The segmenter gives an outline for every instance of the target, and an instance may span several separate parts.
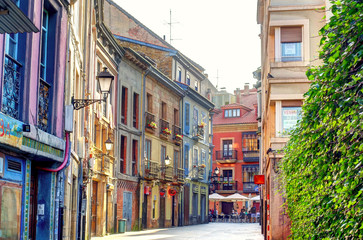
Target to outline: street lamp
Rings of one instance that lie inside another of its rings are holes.
[[[107,151],[110,151],[112,149],[113,145],[113,143],[109,137],[105,142],[105,146]]]
[[[166,156],[165,161],[165,165],[170,165],[171,163],[171,158],[168,156]]]
[[[74,97],[73,96],[71,101],[73,106],[75,110],[78,110],[83,108],[94,103],[99,102],[106,101],[107,97],[111,90],[112,81],[114,80],[114,76],[108,72],[106,67],[104,67],[102,72],[100,72],[97,77],[96,75],[97,83],[97,84],[103,97],[104,98],[98,99],[74,99]]]
[[[220,172],[218,167],[216,167],[214,171],[215,176],[216,175],[219,175]]]

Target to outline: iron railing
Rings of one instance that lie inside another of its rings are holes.
[[[216,181],[211,183],[211,187],[214,191],[219,192],[236,192],[238,189],[238,181]]]
[[[146,124],[145,126],[146,128],[154,130],[155,129],[152,125],[152,123],[156,124],[155,120],[155,116],[152,114],[148,112],[145,112],[145,121],[146,119],[145,124]]]
[[[169,127],[169,122],[165,121],[167,120],[161,119],[160,120],[160,134],[166,137],[170,136],[169,135],[168,131],[172,132],[171,131]]]
[[[162,177],[164,180],[171,181],[173,180],[173,167],[171,166],[165,166],[161,168]]]
[[[21,77],[22,79],[21,72],[22,64],[21,64],[10,56],[6,54],[5,57],[4,73],[4,77],[2,103],[2,112],[14,118],[19,120],[20,116],[19,105],[20,91]]]
[[[151,161],[152,160],[145,160],[145,175],[143,175],[147,178],[155,179],[158,178],[159,174],[159,163]]]
[[[185,179],[185,175],[184,172],[185,170],[181,168],[177,168],[176,173],[177,178],[178,182],[179,182],[183,183]]]
[[[39,94],[39,100],[38,119],[38,127],[42,130],[47,132],[48,130],[49,113],[50,103],[50,91],[51,85],[42,79],[40,79]]]
[[[237,152],[238,154],[237,150],[230,150],[228,151],[218,150],[215,152],[216,154],[215,156],[216,160],[222,160],[237,159]]]

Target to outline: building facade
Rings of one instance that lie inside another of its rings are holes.
[[[261,174],[265,175],[265,183],[262,187],[261,193],[263,201],[263,217],[262,228],[266,239],[287,239],[289,232],[289,220],[282,206],[285,200],[278,193],[279,184],[277,180],[278,172],[278,163],[284,154],[279,152],[285,145],[289,138],[289,132],[297,122],[300,117],[301,106],[304,99],[304,94],[309,88],[310,83],[305,74],[310,66],[319,64],[318,57],[319,38],[317,33],[325,24],[324,16],[326,11],[315,11],[326,5],[326,1],[272,1],[258,0],[257,21],[261,26],[261,135]]]
[[[208,223],[208,202],[210,169],[212,156],[211,151],[210,140],[211,134],[210,130],[212,117],[210,113],[214,106],[212,103],[202,96],[188,85],[177,82],[185,91],[185,96],[182,103],[183,109],[183,126],[182,130],[183,142],[183,162],[186,179],[184,187],[184,200],[182,221],[183,225],[188,225],[204,223]]]
[[[65,132],[64,101],[65,76],[66,70],[65,62],[66,58],[67,13],[68,1],[37,1],[1,1],[0,7],[10,12],[2,18],[0,41],[1,110],[0,115],[1,120],[0,159],[0,198],[1,205],[0,226],[1,238],[8,239],[57,239],[60,224],[62,220],[59,214],[61,208],[59,204],[62,191],[62,177],[69,158],[70,148],[69,132]],[[52,24],[58,27],[53,31],[49,31]]]
[[[213,143],[214,147],[213,154],[213,162],[212,169],[219,169],[219,174],[212,175],[211,191],[227,197],[232,194],[237,193],[249,198],[256,196],[259,192],[258,186],[254,184],[254,175],[259,174],[259,144],[257,132],[257,93],[256,89],[249,89],[247,85],[244,91],[236,89],[236,98],[240,102],[222,106],[220,109],[216,109],[213,119]],[[258,202],[253,202],[246,200],[247,201],[227,202],[220,202],[216,207],[219,213],[232,214],[233,210],[240,212],[243,207],[247,210],[254,206],[258,210],[260,206]]]

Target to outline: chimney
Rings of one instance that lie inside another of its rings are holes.
[[[249,83],[245,83],[244,88],[244,95],[249,95]]]
[[[235,90],[236,94],[236,101],[237,103],[241,103],[241,93],[240,88],[236,88],[236,92]]]

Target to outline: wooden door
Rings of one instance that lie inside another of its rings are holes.
[[[184,189],[184,226],[189,225],[189,214],[190,208],[189,210],[190,205],[189,200],[190,202],[189,190],[190,190],[189,186],[185,186]]]
[[[160,211],[159,222],[159,226],[160,228],[164,228],[165,226],[165,197],[160,197]]]
[[[97,225],[97,212],[98,200],[97,196],[98,188],[98,182],[94,181],[92,183],[92,195],[91,204],[92,208],[91,215],[91,235],[94,236],[96,235]]]
[[[148,195],[144,194],[144,199],[142,209],[142,223],[143,229],[146,229],[147,227],[147,215],[148,199]]]

